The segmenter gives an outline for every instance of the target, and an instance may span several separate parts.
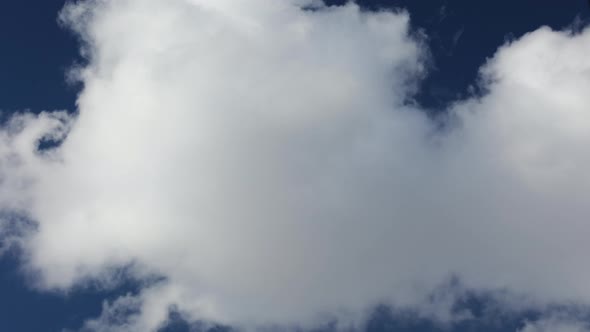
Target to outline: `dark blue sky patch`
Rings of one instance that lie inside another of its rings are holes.
[[[44,110],[73,109],[77,87],[66,83],[65,76],[67,70],[78,57],[78,48],[74,36],[58,25],[57,20],[58,11],[65,5],[63,0],[21,0],[17,1],[0,1],[0,39],[1,43],[0,62],[0,109],[5,111],[30,109],[36,112]]]

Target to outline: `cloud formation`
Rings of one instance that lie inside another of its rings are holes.
[[[542,28],[500,48],[480,71],[485,94],[458,101],[448,109],[442,127],[409,101],[425,71],[424,62],[427,52],[420,38],[409,33],[409,15],[404,12],[367,12],[352,4],[328,8],[318,1],[230,0],[88,0],[67,4],[60,19],[79,35],[88,64],[73,73],[84,85],[75,115],[58,112],[15,116],[0,132],[0,207],[36,221],[36,230],[19,240],[27,256],[27,268],[39,273],[38,288],[68,289],[89,280],[112,281],[114,268],[126,265],[137,279],[157,274],[165,280],[146,288],[135,298],[124,297],[104,309],[103,317],[88,323],[96,330],[113,323],[126,332],[156,329],[166,320],[170,306],[176,306],[189,318],[247,327],[300,324],[309,326],[327,317],[358,319],[372,304],[383,303],[418,309],[440,320],[454,319],[447,299],[433,304],[427,295],[451,277],[458,277],[467,288],[485,291],[503,290],[519,296],[506,302],[518,308],[564,302],[590,305],[590,268],[586,262],[590,184],[589,176],[590,103],[590,30],[575,34]],[[58,148],[38,151],[39,139],[62,140]],[[124,321],[109,318],[130,305],[136,313]],[[546,331],[541,322],[522,331]]]
[[[589,327],[587,323],[583,321],[569,318],[559,317],[550,317],[534,322],[530,322],[526,324],[524,328],[519,331],[522,332],[584,332],[589,331]]]

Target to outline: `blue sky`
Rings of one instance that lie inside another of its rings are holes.
[[[556,30],[572,28],[577,31],[586,25],[590,16],[590,6],[584,0],[567,0],[559,2],[547,0],[490,1],[444,0],[420,1],[394,1],[365,0],[356,2],[362,9],[368,11],[403,8],[409,12],[411,35],[423,35],[429,54],[426,63],[426,76],[420,81],[417,92],[405,97],[427,113],[442,114],[455,102],[470,97],[481,88],[477,83],[479,69],[505,42],[517,40],[525,34],[546,25]],[[76,111],[76,98],[82,87],[80,83],[66,82],[66,72],[72,65],[86,63],[79,54],[79,37],[63,24],[58,24],[57,16],[64,3],[56,0],[35,1],[22,0],[0,3],[0,33],[2,44],[0,55],[0,109],[5,120],[15,113],[27,111],[34,113],[57,110]],[[50,286],[35,290],[33,284],[36,277],[25,270],[27,255],[20,249],[13,247],[0,257],[0,331],[60,331],[64,329],[78,330],[90,318],[100,316],[104,301],[112,301],[126,294],[137,294],[142,287],[138,281],[126,280],[106,290],[96,282],[84,282],[53,291]],[[513,314],[500,314],[496,312],[501,305],[489,299],[485,292],[463,291],[453,310],[458,311],[465,309],[475,314],[474,318],[448,325],[441,325],[428,318],[421,318],[411,310],[391,312],[383,307],[377,308],[365,327],[367,331],[417,332],[422,331],[511,331],[525,327],[525,322],[542,318],[545,311],[570,312],[568,307],[533,309]],[[188,325],[175,320],[165,331],[188,331]],[[330,5],[343,5],[342,1],[329,1]],[[455,287],[442,281],[442,289]],[[576,316],[586,317],[589,312],[583,312]]]

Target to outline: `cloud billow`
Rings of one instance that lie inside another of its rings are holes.
[[[161,282],[147,285],[136,297],[123,297],[105,308],[102,317],[88,323],[94,330],[148,331],[162,325],[173,305],[189,320],[202,320],[244,327],[313,325],[328,317],[357,321],[377,302],[417,310],[441,322],[456,319],[451,295],[433,303],[428,295],[452,276],[459,278],[466,288],[490,292],[502,290],[515,295],[504,299],[507,308],[541,307],[554,303],[590,304],[590,267],[586,262],[590,184],[589,176],[590,105],[590,32],[568,33],[542,28],[500,48],[481,70],[482,95],[456,101],[447,111],[443,130],[418,107],[407,103],[425,72],[426,50],[423,42],[409,33],[409,15],[404,12],[366,12],[354,4],[328,7],[317,1],[206,0],[88,0],[67,4],[59,19],[79,35],[88,64],[73,73],[85,86],[77,99],[78,113],[19,114],[0,131],[0,176],[0,207],[21,212],[37,223],[35,231],[19,239],[29,269],[39,273],[38,288],[69,289],[88,280],[110,281],[113,267],[129,265],[133,277],[162,276]],[[522,331],[544,331],[549,324],[584,329],[581,323],[550,319],[528,324]],[[63,141],[57,148],[40,151],[36,147],[43,136]],[[135,312],[124,320],[108,318],[122,307]]]

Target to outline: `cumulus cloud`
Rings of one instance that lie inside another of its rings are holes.
[[[161,276],[162,281],[106,306],[102,316],[87,324],[95,329],[114,324],[127,331],[148,331],[164,324],[171,306],[177,306],[189,320],[203,320],[246,327],[299,324],[308,326],[328,317],[358,319],[367,308],[378,303],[419,309],[438,319],[450,320],[452,300],[429,301],[429,293],[450,277],[458,277],[467,288],[487,291],[506,290],[527,299],[510,305],[540,306],[557,302],[590,304],[590,269],[586,262],[590,184],[589,176],[590,104],[590,30],[574,34],[542,28],[500,48],[481,70],[481,84],[487,93],[458,101],[448,109],[442,128],[409,102],[424,71],[425,47],[419,38],[409,34],[409,15],[404,12],[366,12],[353,3],[329,8],[318,1],[228,0],[88,0],[67,4],[60,20],[79,35],[88,64],[74,71],[85,87],[78,97],[76,114],[54,113],[18,116],[0,131],[0,207],[23,214],[36,223],[36,230],[21,238],[28,268],[39,273],[38,288],[67,289],[90,280],[111,281],[115,267],[128,266],[134,277]],[[42,138],[62,141],[58,148],[40,151],[37,146]],[[125,305],[134,315],[119,320]],[[537,325],[523,331],[541,331]]]

